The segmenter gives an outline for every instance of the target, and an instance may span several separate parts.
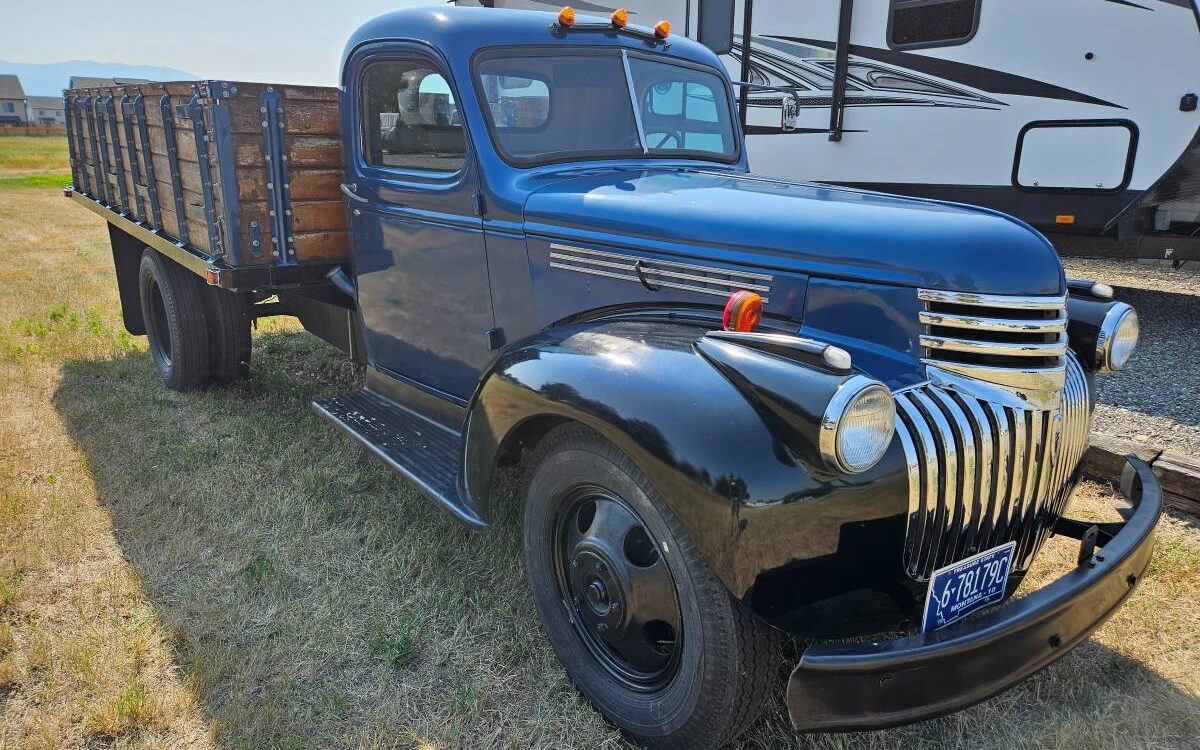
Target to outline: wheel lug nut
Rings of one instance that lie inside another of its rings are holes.
[[[611,608],[615,613],[615,611],[619,611],[621,609],[621,605],[619,601],[615,601],[611,603]]]
[[[607,632],[608,628],[607,624],[603,623],[599,623],[596,627],[597,632],[602,633]]]

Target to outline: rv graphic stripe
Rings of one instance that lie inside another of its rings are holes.
[[[1124,109],[1123,106],[1065,88],[1033,79],[979,66],[915,54],[852,44],[849,51],[852,55],[871,59],[944,79],[994,94],[1007,94],[1070,101]],[[768,35],[767,38],[783,40],[831,50],[837,49],[835,42],[799,37]]]
[[[1145,10],[1152,11],[1153,9],[1147,7],[1127,0],[1104,0],[1107,2],[1123,5],[1140,9]]]

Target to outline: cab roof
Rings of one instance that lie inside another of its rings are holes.
[[[579,14],[575,28],[563,31],[554,31],[558,15],[552,12],[476,7],[437,6],[399,10],[378,17],[364,24],[351,35],[343,52],[342,69],[356,49],[364,45],[392,40],[410,40],[422,42],[442,52],[452,62],[471,57],[476,51],[490,47],[527,45],[550,46],[617,46],[630,49],[655,50],[669,56],[701,63],[723,70],[717,57],[710,49],[681,35],[671,35],[666,43],[650,41],[635,34],[579,27],[591,24],[609,24],[609,19]],[[639,19],[642,23],[630,23],[643,31],[656,20]]]

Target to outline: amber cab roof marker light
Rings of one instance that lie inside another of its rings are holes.
[[[569,31],[577,33],[585,31],[605,31],[631,35],[644,41],[660,45],[663,50],[668,49],[671,43],[668,38],[671,30],[670,22],[666,20],[661,21],[652,28],[629,25],[630,12],[623,6],[612,11],[607,22],[579,20],[573,6],[565,6],[558,12],[555,23],[549,28],[558,37]]]

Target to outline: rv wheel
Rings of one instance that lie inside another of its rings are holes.
[[[775,632],[743,608],[708,569],[679,522],[632,462],[609,442],[583,427],[567,426],[553,431],[539,445],[528,477],[522,534],[526,569],[543,628],[576,688],[607,718],[634,741],[653,748],[716,748],[736,736],[759,714],[778,664]]]

